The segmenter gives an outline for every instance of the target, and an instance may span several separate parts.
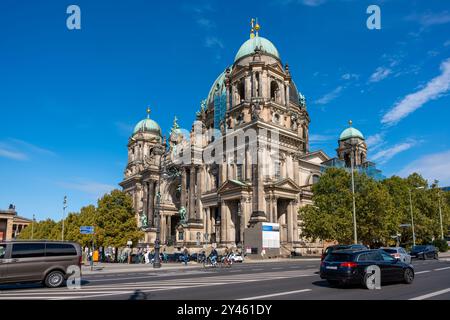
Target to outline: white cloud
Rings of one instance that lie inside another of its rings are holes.
[[[218,38],[214,36],[207,36],[205,40],[205,46],[209,48],[211,48],[217,46],[220,48],[224,48],[224,46],[221,40]]]
[[[202,17],[198,19],[197,20],[197,24],[198,24],[203,27],[207,29],[214,27],[214,23],[210,20],[206,18]]]
[[[421,14],[413,14],[406,17],[406,20],[418,22],[420,24],[424,27],[429,27],[435,25],[445,24],[450,22],[450,14],[447,10],[439,13],[433,13],[429,12]]]
[[[114,123],[114,124],[120,133],[124,135],[129,136],[132,134],[134,127],[131,125],[130,124],[119,121],[118,121]]]
[[[384,115],[381,121],[384,124],[391,125],[396,123],[428,102],[428,101],[437,99],[440,97],[450,89],[450,58],[441,63],[440,67],[441,71],[440,75],[432,79],[420,90],[406,96],[399,102],[394,105],[389,112]]]
[[[417,144],[416,140],[410,142],[406,142],[395,145],[392,147],[385,149],[382,150],[378,152],[373,156],[372,155],[372,160],[377,161],[382,164],[387,162],[388,161],[396,155],[411,148]]]
[[[445,186],[450,185],[450,150],[448,150],[443,152],[425,155],[418,159],[413,161],[404,168],[399,172],[399,176],[405,177],[414,172],[418,173],[425,177],[429,181],[434,181],[434,179],[439,180],[441,186]]]
[[[446,46],[444,47],[450,46],[450,40],[446,40],[448,41],[445,41],[443,45]]]
[[[372,75],[370,76],[369,81],[370,82],[378,82],[384,79],[389,76],[392,72],[392,70],[388,68],[384,67],[378,67]]]
[[[355,79],[355,80],[359,79],[359,75],[357,74],[345,73],[347,74],[343,74],[342,77],[342,79],[347,80]]]
[[[10,138],[0,143],[0,157],[8,158],[14,160],[19,160],[21,161],[30,159],[30,155],[39,154],[43,155],[52,156],[56,155],[54,152],[37,146],[22,140]]]
[[[313,6],[311,7],[319,6],[325,3],[327,1],[325,0],[302,0],[301,3],[307,6]]]
[[[61,182],[57,184],[62,187],[68,189],[77,190],[98,198],[116,188],[115,186],[86,180],[81,179],[77,182]]]
[[[323,96],[314,102],[316,104],[323,105],[327,104],[338,97],[343,89],[345,87],[341,86],[338,86],[338,87]]]
[[[329,135],[311,134],[309,137],[310,144],[311,143],[317,143],[331,141],[336,139],[337,141],[337,137]]]
[[[0,157],[2,157],[14,160],[19,160],[21,161],[26,160],[28,159],[27,155],[21,152],[10,150],[6,147],[4,145],[0,144]]]
[[[367,136],[366,143],[368,147],[371,151],[374,151],[380,147],[385,144],[384,138],[384,134],[382,133],[378,133],[368,137]]]

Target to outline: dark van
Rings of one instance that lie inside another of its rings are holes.
[[[0,284],[12,283],[41,282],[48,287],[55,288],[63,285],[63,284],[68,277],[67,270],[69,266],[78,266],[81,274],[82,251],[79,244],[70,242],[44,241],[9,241],[5,242],[0,242]]]

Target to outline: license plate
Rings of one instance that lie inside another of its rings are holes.
[[[326,269],[337,270],[337,266],[327,266]]]

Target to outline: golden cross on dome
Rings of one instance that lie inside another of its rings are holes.
[[[150,114],[151,110],[149,106],[147,108],[147,118],[149,119],[150,118]]]
[[[352,120],[348,120],[350,121],[348,123],[351,128],[352,125]]]

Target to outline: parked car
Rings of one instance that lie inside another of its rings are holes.
[[[382,250],[376,250],[337,250],[327,255],[321,264],[320,271],[320,277],[327,280],[331,285],[352,284],[361,284],[365,285],[366,277],[369,275],[365,272],[368,266],[375,265],[379,267],[381,272],[381,283],[394,282],[403,282],[409,284],[413,282],[414,278],[414,270],[412,265],[404,263],[399,260],[394,258]]]
[[[326,256],[330,253],[336,250],[344,250],[348,249],[361,250],[365,250],[369,249],[365,246],[360,244],[353,244],[349,245],[335,245],[327,247],[321,257],[321,261],[323,261]]]
[[[411,264],[411,255],[408,254],[404,248],[400,247],[390,247],[386,248],[380,248],[389,254],[393,257],[400,260],[401,261],[408,264]]]
[[[63,285],[68,276],[67,271],[69,266],[78,266],[81,273],[82,255],[81,247],[78,243],[68,242],[46,241],[9,241],[5,242],[0,242],[0,284],[11,283],[41,282],[48,287],[55,288]]]
[[[238,262],[242,263],[244,259],[243,258],[241,254],[236,253],[232,253],[229,258],[233,262]]]
[[[418,258],[425,260],[429,258],[432,259],[438,259],[438,252],[437,248],[431,245],[417,245],[412,247],[410,254],[412,258]]]
[[[168,254],[167,257],[168,262],[178,262],[182,261],[182,257],[183,257],[182,253],[178,252],[174,252],[176,253]]]

